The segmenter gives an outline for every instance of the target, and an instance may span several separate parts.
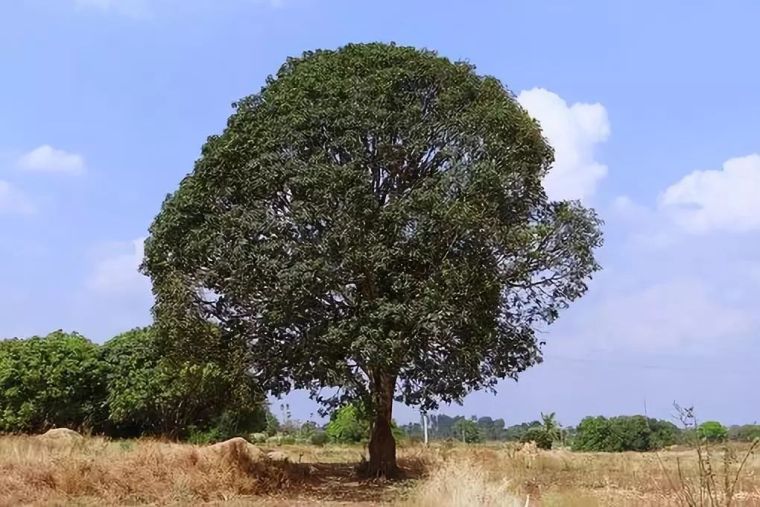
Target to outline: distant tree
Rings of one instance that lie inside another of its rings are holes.
[[[177,362],[165,357],[157,330],[151,327],[131,330],[116,337],[104,344],[102,354],[107,370],[107,403],[110,421],[116,433],[133,436],[151,434],[173,437],[187,437],[191,432],[200,433],[199,440],[217,440],[264,430],[266,422],[266,405],[261,391],[251,376],[232,367],[233,361],[227,361],[222,365],[209,359],[204,363]]]
[[[636,451],[651,451],[675,443],[678,437],[678,429],[671,423],[654,419],[650,419],[640,415],[633,416],[622,416],[610,418],[600,417],[588,417],[583,419],[576,429],[572,444],[573,450],[582,451],[611,452]]]
[[[648,451],[652,449],[651,437],[652,431],[645,416],[635,415],[612,418],[610,421],[612,434],[616,443],[616,451],[636,451],[641,452]]]
[[[358,404],[352,403],[340,408],[332,414],[331,419],[327,425],[325,430],[327,436],[330,441],[338,443],[353,443],[361,441],[369,436],[370,424],[365,414]]]
[[[728,439],[746,442],[751,442],[757,439],[760,439],[760,425],[754,424],[747,424],[749,425],[733,426],[729,429]]]
[[[581,420],[576,429],[576,434],[572,444],[572,449],[578,451],[614,451],[616,446],[613,440],[612,430],[610,421],[604,417],[601,416],[597,417],[587,417]]]
[[[88,429],[99,431],[106,417],[105,404],[105,376],[103,366],[99,359],[98,347],[79,334],[57,331],[44,337],[0,341],[0,432],[41,432],[53,427],[65,427],[75,429]]]
[[[500,378],[512,378],[541,359],[536,327],[555,320],[559,312],[585,293],[590,275],[599,268],[592,254],[601,243],[600,220],[578,202],[549,202],[542,185],[554,157],[537,124],[498,80],[476,74],[472,65],[439,57],[434,52],[383,44],[351,44],[334,51],[307,52],[300,58],[289,58],[258,94],[240,100],[222,135],[210,137],[195,167],[163,205],[149,232],[144,270],[153,279],[158,323],[171,334],[177,355],[204,355],[204,339],[195,332],[205,322],[219,323],[226,339],[247,341],[252,368],[271,393],[280,394],[295,388],[308,388],[329,408],[359,399],[372,418],[368,472],[392,476],[398,468],[391,424],[394,399],[432,411],[441,402],[459,401],[475,388],[493,388]]]
[[[522,434],[520,441],[525,443],[530,442],[535,443],[538,448],[547,450],[552,448],[554,440],[544,427],[531,427]]]
[[[298,429],[298,435],[299,439],[308,440],[310,439],[312,435],[319,431],[319,428],[315,422],[311,421],[307,421],[302,423]]]
[[[503,419],[497,419],[495,420],[488,416],[484,417],[477,418],[477,425],[485,440],[502,440],[504,437],[505,424]]]
[[[482,442],[483,438],[475,421],[462,418],[454,423],[454,431],[458,439],[466,443],[477,443]]]
[[[653,449],[660,449],[677,443],[682,439],[681,431],[676,425],[671,422],[657,419],[649,418],[648,421],[649,427],[651,431],[650,440],[650,447]]]
[[[265,417],[266,422],[265,429],[266,433],[270,436],[276,435],[280,430],[280,425],[279,421],[274,414],[272,414],[270,410],[267,410]]]
[[[540,414],[542,422],[542,429],[546,434],[547,438],[551,440],[552,442],[560,440],[561,436],[561,425],[556,421],[556,412],[552,412],[547,414],[542,413]]]
[[[697,428],[697,434],[700,438],[710,442],[721,442],[726,440],[728,436],[728,429],[719,422],[715,421],[707,421],[700,424]]]
[[[542,423],[538,421],[533,421],[528,423],[522,423],[515,425],[510,426],[505,429],[504,434],[504,439],[508,441],[521,441],[524,434],[530,429],[536,427],[541,427]]]

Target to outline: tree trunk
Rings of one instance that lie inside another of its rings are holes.
[[[375,392],[374,415],[369,444],[369,460],[367,472],[369,476],[391,478],[397,476],[399,471],[396,460],[396,443],[391,429],[393,400],[395,388],[395,378],[389,375],[377,375],[375,381]]]

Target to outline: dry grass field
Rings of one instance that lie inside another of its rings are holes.
[[[275,461],[241,452],[212,452],[207,448],[145,440],[135,441],[108,441],[97,438],[52,441],[37,437],[5,437],[0,438],[0,505],[255,505],[274,506],[307,505],[497,506],[567,506],[651,506],[688,505],[688,492],[693,493],[695,502],[699,502],[699,477],[706,477],[694,450],[671,450],[660,453],[584,454],[559,450],[543,452],[508,445],[403,447],[399,451],[401,464],[407,471],[408,479],[396,482],[359,480],[352,471],[363,450],[359,447],[331,446],[284,446],[276,449],[289,457],[289,462]],[[734,447],[727,456],[717,450],[710,456],[712,496],[725,505],[725,490],[731,487],[733,477],[743,457],[741,448]],[[732,506],[760,506],[760,456],[751,455],[736,484]],[[705,496],[698,505],[712,505]]]

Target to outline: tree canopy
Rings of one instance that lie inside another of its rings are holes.
[[[144,271],[152,278],[156,298],[155,315],[178,355],[204,354],[204,337],[193,331],[208,322],[218,325],[223,339],[245,342],[249,361],[263,387],[275,394],[305,387],[328,406],[359,400],[373,413],[369,468],[380,473],[395,471],[395,448],[390,430],[393,399],[432,410],[441,402],[457,402],[474,389],[493,388],[499,379],[513,377],[542,359],[536,329],[553,321],[561,310],[586,291],[586,281],[598,267],[592,252],[601,244],[600,222],[593,211],[576,202],[550,202],[541,183],[554,157],[537,124],[496,78],[478,75],[471,64],[445,59],[430,51],[384,44],[351,44],[337,50],[309,52],[287,61],[259,92],[238,101],[223,133],[209,137],[193,170],[163,204],[147,238]]]
[[[707,421],[702,423],[696,428],[698,437],[711,442],[718,442],[726,440],[728,436],[728,429],[719,422],[717,421]]]
[[[80,429],[97,429],[107,416],[107,410],[104,403],[106,388],[104,378],[104,365],[99,361],[99,347],[79,334],[56,331],[46,336],[0,341],[0,432],[40,432],[55,427],[66,427]]]
[[[210,440],[218,440],[246,434],[266,428],[266,416],[263,395],[252,377],[230,364],[222,364],[210,358],[203,362],[175,361],[165,356],[156,329],[148,327],[130,330],[115,337],[104,344],[103,353],[107,374],[109,420],[118,434],[134,436],[149,434],[176,437],[189,437],[193,431],[202,433]]]
[[[676,443],[679,437],[679,430],[674,424],[667,421],[659,420],[640,415],[620,416],[609,418],[600,416],[596,417],[587,417],[582,420],[576,429],[576,433],[572,443],[572,450],[602,452],[647,451],[654,450]]]

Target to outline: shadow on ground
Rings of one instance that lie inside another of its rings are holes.
[[[355,464],[339,463],[316,463],[304,464],[304,476],[290,487],[278,494],[271,495],[263,505],[270,506],[330,505],[373,505],[386,504],[402,500],[418,480],[425,475],[425,467],[415,460],[407,461],[400,459],[399,463],[404,473],[402,478],[396,480],[374,479],[366,479],[361,477]]]

